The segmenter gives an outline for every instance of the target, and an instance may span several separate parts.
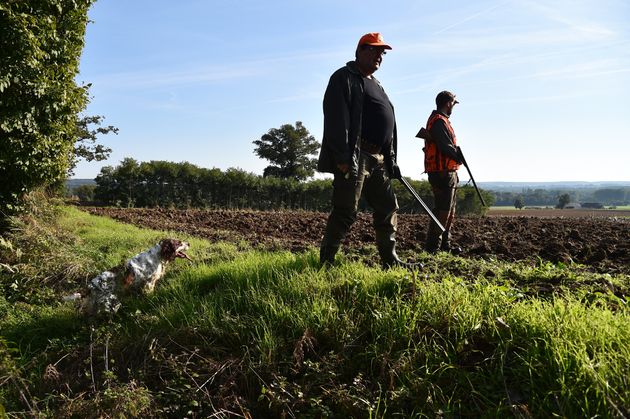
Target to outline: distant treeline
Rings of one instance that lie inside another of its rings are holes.
[[[105,166],[95,180],[97,185],[82,185],[74,189],[74,194],[84,201],[91,201],[104,205],[128,207],[149,207],[253,209],[267,210],[284,209],[300,209],[316,211],[329,211],[332,191],[332,180],[324,179],[301,182],[295,180],[272,177],[265,177],[238,169],[232,168],[226,170],[201,168],[189,163],[176,163],[164,161],[139,162],[127,157],[117,167]],[[484,210],[471,186],[465,186],[458,191],[458,213],[463,214],[482,214]],[[402,212],[411,213],[422,212],[422,208],[410,195],[399,182],[394,182],[394,187]],[[430,186],[427,181],[410,181],[427,205],[432,206],[433,202]],[[490,193],[483,191],[485,201],[490,204],[495,201]],[[365,209],[366,205],[362,202],[361,209]]]
[[[555,206],[558,202],[560,196],[564,194],[569,194],[571,202],[582,203],[600,203],[603,205],[630,205],[630,187],[618,187],[614,188],[607,188],[595,189],[591,188],[577,189],[560,189],[556,190],[546,189],[526,189],[520,192],[492,192],[495,198],[495,205],[502,206],[512,206],[519,197],[522,198],[525,205],[538,206]]]

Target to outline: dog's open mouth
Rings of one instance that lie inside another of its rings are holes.
[[[190,245],[186,242],[181,242],[176,251],[175,252],[175,257],[178,258],[183,258],[192,261],[192,259],[184,252],[187,251],[190,247]]]
[[[160,253],[162,258],[166,261],[171,261],[177,258],[187,259],[191,261],[193,260],[185,253],[190,248],[190,244],[188,242],[182,241],[175,239],[163,239],[159,244],[161,247]]]
[[[178,250],[175,254],[176,257],[188,259],[188,260],[192,261],[192,259],[183,251],[185,250]]]

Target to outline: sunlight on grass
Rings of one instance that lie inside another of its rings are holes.
[[[165,399],[211,402],[202,395],[178,390],[191,381],[185,374],[209,374],[202,368],[215,368],[219,376],[237,364],[240,376],[259,410],[273,416],[285,410],[320,415],[333,408],[337,414],[387,417],[392,414],[425,415],[509,416],[520,410],[542,417],[552,412],[567,417],[619,414],[629,404],[630,312],[623,298],[602,290],[598,285],[627,290],[629,277],[591,274],[578,265],[543,263],[537,265],[457,258],[449,254],[423,255],[426,269],[413,273],[400,268],[388,271],[341,259],[341,263],[329,269],[320,269],[316,249],[304,253],[240,251],[234,245],[208,242],[176,233],[141,229],[64,207],[58,226],[75,239],[66,239],[64,250],[92,262],[82,271],[98,272],[143,251],[166,236],[190,241],[192,262],[182,261],[173,264],[153,295],[142,298],[129,298],[111,322],[92,322],[78,314],[71,304],[48,299],[12,302],[12,296],[0,297],[0,327],[3,341],[16,351],[11,358],[24,368],[11,372],[35,392],[49,363],[62,370],[83,369],[86,385],[112,385],[112,375],[143,383],[148,396],[161,393]],[[13,408],[21,403],[12,391],[0,390],[0,399]],[[558,283],[553,294],[542,294],[540,284]],[[104,363],[106,353],[115,354],[122,365]],[[126,381],[115,381],[117,388],[126,388]],[[50,399],[50,410],[62,400]],[[184,359],[197,359],[198,365]]]

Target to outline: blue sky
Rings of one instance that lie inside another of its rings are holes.
[[[476,181],[587,181],[630,180],[630,3],[626,0],[383,1],[265,1],[235,0],[193,1],[99,0],[92,7],[78,82],[93,83],[87,114],[106,116],[105,123],[120,128],[120,134],[102,137],[100,141],[114,150],[108,161],[81,163],[75,171],[75,178],[95,178],[103,165],[116,165],[126,156],[141,161],[158,160],[187,161],[205,168],[237,167],[260,175],[268,162],[255,156],[253,142],[272,128],[301,120],[320,143],[323,124],[322,99],[330,74],[353,58],[357,41],[364,32],[380,32],[392,47],[375,76],[381,81],[395,107],[399,137],[399,164],[404,175],[424,180],[422,145],[414,136],[434,107],[434,96],[441,90],[452,90],[460,100],[451,119]],[[468,177],[463,168],[459,177],[465,181]]]

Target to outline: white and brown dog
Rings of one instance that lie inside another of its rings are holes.
[[[153,291],[158,280],[164,276],[166,265],[178,258],[185,258],[191,260],[185,252],[190,247],[189,243],[174,239],[163,239],[152,248],[129,259],[123,266],[119,266],[103,272],[89,281],[87,295],[82,304],[85,313],[92,316],[109,315],[116,313],[120,306],[122,296],[131,293],[149,294]],[[82,299],[80,293],[64,298],[68,300]]]

